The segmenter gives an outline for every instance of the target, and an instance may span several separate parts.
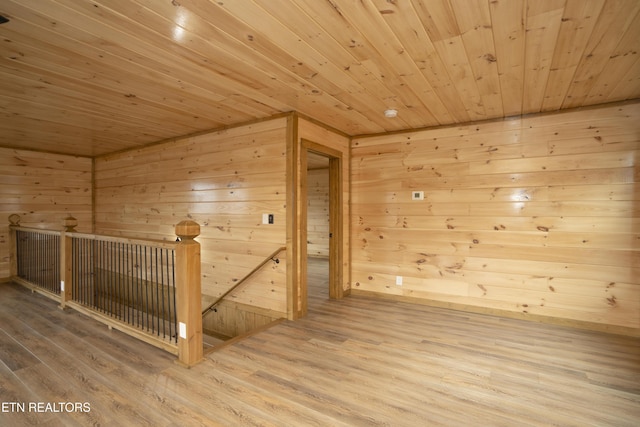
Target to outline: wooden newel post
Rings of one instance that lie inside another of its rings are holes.
[[[64,219],[63,224],[64,227],[66,232],[76,232],[75,227],[77,226],[78,222],[76,218],[70,215]]]
[[[201,259],[200,244],[194,240],[200,233],[200,227],[197,222],[186,220],[176,225],[175,232],[180,239],[176,251],[176,287],[178,334],[178,363],[188,367],[192,366],[200,362],[203,357],[203,343],[201,305]]]
[[[72,216],[68,216],[63,220],[64,231],[61,232],[60,239],[60,308],[64,309],[66,306],[66,302],[72,300],[72,237],[68,236],[67,233],[76,232],[75,228],[78,223],[77,219]]]
[[[10,278],[17,277],[18,273],[17,256],[17,239],[16,232],[15,228],[20,226],[20,216],[17,214],[11,214],[8,218],[10,224],[9,228],[10,260]]]

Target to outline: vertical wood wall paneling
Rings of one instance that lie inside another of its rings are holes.
[[[46,229],[62,230],[64,218],[71,215],[78,219],[78,231],[91,232],[91,207],[92,191],[91,158],[69,156],[38,152],[0,148],[0,279],[9,278],[9,226],[8,216],[15,213],[21,216],[21,225]]]
[[[352,289],[426,303],[633,334],[640,333],[640,189],[637,160],[640,156],[640,103],[636,102],[558,113],[390,135],[355,138],[352,142]],[[423,201],[411,201],[412,191],[424,191]],[[403,285],[396,285],[396,276],[403,276]]]
[[[96,158],[95,165],[96,206],[96,232],[100,233],[172,240],[176,238],[172,228],[181,220],[192,219],[201,225],[201,233],[198,238],[202,251],[202,278],[203,308],[234,285],[277,248],[284,245],[286,238],[286,118],[281,117],[200,135],[187,137],[139,149]],[[258,307],[278,317],[286,316],[286,261],[282,253],[279,264],[269,263],[227,298],[242,305]],[[206,316],[204,328],[208,330],[226,329],[224,322],[238,324],[237,320],[211,313]],[[263,214],[274,214],[274,224],[262,224]],[[246,314],[239,310],[234,316],[242,317]]]

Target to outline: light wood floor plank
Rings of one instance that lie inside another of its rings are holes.
[[[340,301],[328,300],[327,261],[310,260],[309,316],[295,322],[285,321],[207,354],[204,362],[188,370],[176,365],[174,356],[110,329],[76,312],[60,310],[52,301],[12,284],[0,285],[0,389],[2,402],[90,402],[90,413],[32,413],[0,412],[0,425],[49,425],[72,426],[97,425],[200,426],[427,426],[640,426],[640,340],[634,338],[363,297],[348,297]]]

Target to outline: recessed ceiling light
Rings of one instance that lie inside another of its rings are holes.
[[[395,109],[388,109],[384,111],[384,113],[385,117],[389,118],[393,118],[397,117],[398,111]]]

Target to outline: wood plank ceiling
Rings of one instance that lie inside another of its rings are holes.
[[[295,110],[351,135],[427,127],[584,106],[640,97],[640,0],[141,0],[1,0],[0,14],[10,20],[0,26],[0,146],[95,156],[175,137]],[[389,108],[398,109],[398,118],[387,119],[382,112]]]

